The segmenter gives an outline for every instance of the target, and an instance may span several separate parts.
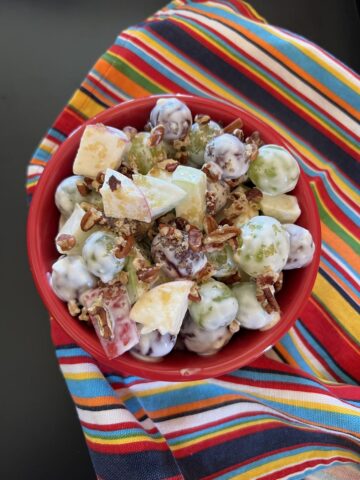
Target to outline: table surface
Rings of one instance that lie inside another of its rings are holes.
[[[76,0],[70,1],[32,0],[0,1],[0,43],[2,50],[2,66],[0,78],[1,148],[3,183],[1,190],[1,204],[9,207],[4,211],[6,228],[2,229],[1,243],[2,267],[7,276],[1,287],[6,314],[1,315],[2,346],[0,356],[2,387],[1,404],[2,458],[0,465],[1,478],[21,480],[95,479],[75,410],[58,369],[50,339],[47,314],[35,290],[28,267],[25,246],[25,227],[27,208],[23,186],[25,179],[25,167],[37,143],[76,87],[97,58],[112,42],[117,33],[124,28],[141,20],[163,5],[163,0],[133,0],[129,2],[118,0]],[[270,22],[293,31],[316,42],[359,72],[359,18],[355,0],[250,0],[252,4]]]

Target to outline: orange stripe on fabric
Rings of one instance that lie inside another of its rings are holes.
[[[345,282],[343,282],[341,278],[337,276],[335,272],[329,268],[326,264],[321,261],[320,264],[321,268],[334,280],[349,297],[356,303],[358,299],[357,295],[351,290]]]
[[[113,396],[106,396],[87,398],[79,397],[75,395],[71,395],[75,403],[79,406],[91,406],[89,407],[96,406],[103,406],[111,404],[119,404],[119,408],[121,404],[117,398]]]
[[[337,252],[338,252],[341,257],[350,265],[355,268],[359,263],[359,258],[352,248],[349,247],[347,243],[346,243],[329,228],[325,223],[321,222],[321,227],[322,239]]]

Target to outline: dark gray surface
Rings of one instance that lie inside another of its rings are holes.
[[[1,316],[1,441],[0,477],[9,480],[48,480],[93,479],[94,475],[75,411],[57,366],[49,336],[47,315],[34,288],[27,264],[25,245],[25,224],[27,210],[23,187],[25,179],[25,166],[36,144],[88,70],[121,29],[144,18],[163,4],[161,0],[128,1],[114,0],[61,1],[0,0],[0,45],[1,51],[0,86],[2,185],[0,189],[3,220],[1,232],[2,298],[3,312]],[[355,4],[352,0],[253,0],[252,4],[270,21],[308,37],[330,51],[355,69],[359,70],[359,27]]]

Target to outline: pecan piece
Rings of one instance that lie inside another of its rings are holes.
[[[261,200],[263,196],[262,192],[257,188],[255,187],[245,191],[245,196],[249,203],[252,202],[250,203],[258,204]]]
[[[200,125],[204,125],[209,123],[211,119],[211,118],[209,115],[205,114],[199,114],[195,115],[194,121]]]
[[[235,136],[242,142],[244,141],[245,136],[243,130],[239,128],[237,128],[231,133]]]
[[[79,320],[82,321],[87,321],[85,322],[89,321],[89,317],[87,309],[84,306],[81,310],[81,312],[79,316],[78,317]]]
[[[111,175],[108,181],[109,186],[111,191],[113,192],[117,190],[121,185],[121,181],[117,179],[114,175]]]
[[[125,236],[120,238],[119,241],[120,243],[115,247],[113,252],[115,257],[121,259],[127,257],[130,252],[133,246],[134,246],[135,240],[133,235],[128,235],[130,236]]]
[[[222,173],[221,169],[218,165],[213,162],[207,162],[202,166],[201,170],[205,173],[207,177],[210,181],[215,182],[219,181],[221,179]]]
[[[123,164],[119,167],[118,171],[122,174],[131,179],[132,179],[132,177],[135,172],[135,170],[129,166]]]
[[[93,317],[94,321],[97,323],[101,337],[105,339],[105,340],[109,340],[113,339],[114,335],[112,328],[111,323],[108,318],[106,310],[101,306],[97,305],[94,305],[88,309],[89,314]]]
[[[237,320],[233,320],[230,324],[228,328],[229,328],[229,331],[233,334],[239,331],[240,329],[240,325]]]
[[[223,225],[225,226],[218,226],[218,228],[210,233],[205,237],[203,241],[204,245],[217,244],[223,244],[232,238],[237,237],[241,232],[241,230],[235,226]]]
[[[223,132],[226,133],[230,133],[230,134],[234,132],[234,130],[238,129],[242,129],[243,125],[243,121],[239,118],[238,118],[234,120],[226,126],[224,127]]]
[[[159,264],[154,266],[142,267],[141,269],[137,271],[137,276],[139,280],[144,282],[147,283],[151,283],[155,282],[158,278],[160,273],[161,268]]]
[[[221,281],[227,285],[232,285],[241,281],[241,274],[238,272],[235,273],[226,277],[222,277],[221,280]]]
[[[198,252],[201,250],[202,242],[202,232],[196,227],[192,225],[187,225],[186,229],[188,232],[188,236],[189,248],[194,252]]]
[[[264,143],[262,140],[258,131],[253,131],[250,136],[246,138],[245,143],[250,144],[252,143],[256,145],[258,148],[262,146]]]
[[[75,317],[79,315],[80,314],[80,310],[79,306],[75,300],[71,300],[67,303],[67,307],[69,312],[71,316]]]
[[[176,169],[180,164],[178,161],[174,160],[171,160],[167,162],[165,166],[165,170],[171,173],[175,171]]]
[[[85,232],[89,231],[92,228],[103,219],[103,217],[102,213],[94,208],[90,208],[83,216],[81,220],[80,225],[81,229]]]
[[[77,189],[81,196],[87,196],[90,192],[91,190],[87,184],[83,181],[77,181],[76,184]]]
[[[209,215],[215,215],[216,211],[216,196],[215,192],[211,192],[207,191],[206,194],[206,209]]]
[[[192,286],[189,293],[188,298],[190,301],[195,302],[197,303],[201,301],[201,296],[199,292],[199,288],[196,284]]]
[[[72,249],[76,244],[76,239],[73,235],[67,234],[60,234],[56,239],[56,243],[62,251],[68,251]]]
[[[198,272],[196,276],[197,281],[202,282],[204,282],[211,278],[214,273],[214,270],[212,266],[208,261],[207,263],[203,269]]]
[[[148,142],[148,146],[150,147],[158,146],[163,139],[165,132],[165,128],[163,125],[159,124],[151,130],[150,136]]]
[[[282,288],[283,284],[283,272],[280,272],[280,273],[277,280],[276,280],[274,284],[275,292],[279,292]]]
[[[218,225],[214,217],[210,215],[206,215],[204,219],[204,229],[207,234],[209,234],[214,231],[218,228]]]

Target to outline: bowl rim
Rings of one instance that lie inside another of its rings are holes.
[[[111,360],[107,358],[97,338],[94,343],[94,336],[80,335],[80,325],[66,312],[66,316],[71,318],[71,322],[65,319],[64,311],[59,306],[64,303],[49,293],[50,285],[44,286],[44,277],[41,265],[41,252],[36,241],[39,224],[39,206],[42,199],[42,195],[46,188],[47,179],[51,174],[52,167],[70,149],[72,144],[78,141],[87,125],[98,123],[104,123],[108,125],[130,106],[147,107],[155,103],[157,99],[167,97],[172,98],[176,97],[189,104],[189,108],[196,102],[196,108],[217,107],[235,117],[241,117],[246,125],[248,118],[252,123],[269,132],[276,143],[294,152],[294,147],[269,124],[265,122],[248,110],[219,99],[215,99],[186,94],[162,94],[138,98],[120,103],[94,116],[75,129],[59,147],[47,163],[36,187],[30,206],[27,223],[27,248],[30,267],[37,290],[52,319],[56,321],[76,343],[95,358],[100,363],[111,371],[115,371],[140,376],[147,379],[167,381],[182,381],[197,380],[220,376],[251,363],[269,349],[292,327],[301,311],[305,306],[310,295],[317,276],[320,260],[321,238],[320,218],[314,195],[310,187],[308,177],[300,166],[300,174],[305,181],[307,195],[313,209],[313,228],[312,233],[315,245],[315,252],[307,279],[307,283],[302,291],[301,300],[296,303],[288,314],[289,320],[285,322],[279,322],[276,327],[268,331],[266,337],[261,337],[255,348],[243,355],[241,352],[227,360],[221,358],[221,353],[212,357],[217,359],[212,365],[199,368],[187,368],[181,369],[154,362],[141,361],[130,354],[126,354]],[[296,150],[296,155],[301,157],[300,153]],[[161,369],[156,369],[157,364]]]

